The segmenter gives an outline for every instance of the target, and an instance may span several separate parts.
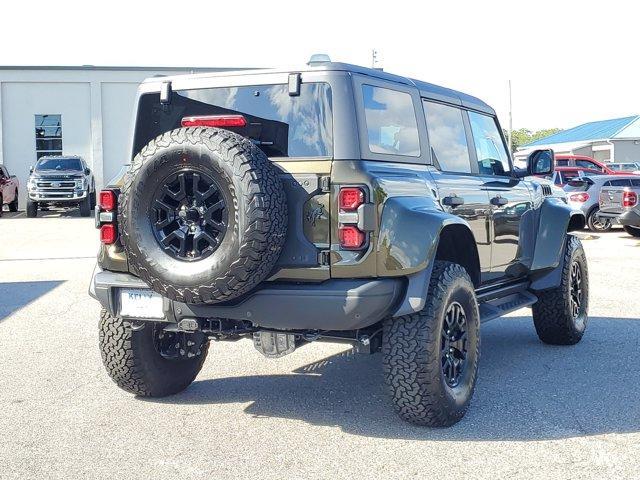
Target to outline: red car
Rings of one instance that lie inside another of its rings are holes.
[[[583,170],[594,170],[604,174],[613,175],[621,175],[628,174],[631,172],[625,172],[618,170],[614,170],[610,168],[605,164],[587,156],[575,155],[555,155],[555,163],[556,167],[571,167]]]

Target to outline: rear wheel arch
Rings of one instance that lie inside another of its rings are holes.
[[[475,240],[472,233],[466,225],[462,224],[451,224],[445,226],[441,231],[439,236],[438,245],[434,260],[446,261],[461,265],[467,271],[476,289],[480,284],[480,264],[478,252]]]

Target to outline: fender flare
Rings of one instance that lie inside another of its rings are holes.
[[[385,202],[380,223],[380,231],[377,243],[377,271],[379,277],[390,276],[405,276],[408,280],[406,292],[403,299],[392,315],[395,317],[420,311],[424,306],[428,292],[429,283],[442,231],[449,226],[458,225],[466,229],[469,235],[474,238],[467,222],[459,217],[436,208],[433,199],[421,197],[392,197]]]

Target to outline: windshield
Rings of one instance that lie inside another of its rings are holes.
[[[38,171],[47,170],[70,171],[77,171],[82,170],[81,162],[80,159],[74,158],[53,158],[49,159],[41,159],[37,164],[35,169]]]

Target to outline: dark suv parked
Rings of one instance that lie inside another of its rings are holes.
[[[584,228],[584,216],[553,195],[551,188],[525,177],[553,173],[553,151],[543,150],[530,154],[527,171],[514,170],[494,110],[477,98],[432,84],[356,66],[326,62],[291,71],[256,71],[157,78],[146,81],[139,90],[131,163],[126,174],[100,193],[97,221],[103,243],[90,292],[104,306],[100,322],[100,346],[107,371],[120,388],[141,396],[163,396],[181,391],[194,380],[206,357],[210,340],[253,339],[255,347],[268,357],[282,356],[313,340],[352,342],[360,352],[383,352],[384,375],[394,407],[406,421],[433,426],[453,425],[465,414],[474,390],[480,352],[480,323],[531,305],[536,329],[543,342],[567,345],[579,342],[586,327],[588,303],[587,261],[579,240],[566,232]]]

